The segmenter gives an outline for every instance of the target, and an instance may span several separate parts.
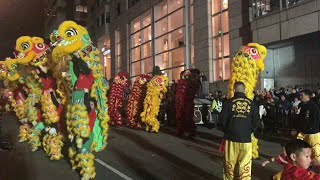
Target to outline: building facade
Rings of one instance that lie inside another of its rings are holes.
[[[110,25],[111,53],[111,75],[121,71],[128,71],[133,79],[141,73],[151,73],[153,66],[159,66],[163,73],[168,76],[170,80],[177,80],[181,71],[186,68],[197,68],[207,76],[211,90],[227,90],[227,84],[230,77],[232,57],[239,47],[250,42],[255,42],[265,45],[269,51],[265,62],[265,71],[261,74],[258,87],[275,86],[271,82],[278,86],[296,85],[296,78],[304,85],[319,81],[319,71],[312,70],[320,61],[316,61],[318,44],[315,39],[319,30],[318,11],[320,5],[319,0],[298,1],[286,0],[249,0],[245,1],[229,0],[126,0],[115,0],[110,3],[111,20]]]
[[[88,30],[92,39],[97,47],[101,52],[101,54],[100,59],[104,66],[104,73],[106,78],[109,79],[111,78],[111,59],[110,40],[109,29],[110,17],[110,13],[109,8],[110,0],[88,0],[87,3],[88,11],[87,24]]]
[[[252,3],[252,17],[251,28],[253,41],[266,45],[268,49],[268,53],[265,61],[266,69],[261,75],[261,79],[273,79],[277,87],[283,86],[284,87],[295,85],[297,85],[312,89],[320,88],[320,71],[316,68],[320,66],[318,58],[320,54],[319,50],[320,46],[319,41],[320,36],[319,32],[320,28],[319,20],[320,0],[283,0],[273,1],[275,0],[263,1],[258,0]]]
[[[87,27],[87,11],[88,13],[87,5],[87,1],[85,0],[47,0],[47,6],[45,10],[44,30],[45,34],[44,35],[46,40],[49,41],[50,34],[54,31],[53,30],[57,29],[58,27],[63,21],[68,20],[72,20],[83,26]]]

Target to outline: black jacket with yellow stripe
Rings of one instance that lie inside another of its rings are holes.
[[[221,117],[222,125],[224,133],[224,139],[235,142],[247,143],[251,142],[251,133],[259,126],[260,122],[259,111],[257,105],[253,101],[246,97],[244,93],[237,92],[233,97],[229,99],[224,103],[222,108]]]

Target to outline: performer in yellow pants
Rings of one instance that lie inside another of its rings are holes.
[[[236,179],[247,180],[251,179],[251,168],[252,148],[252,143],[244,143],[234,142],[227,140],[226,139],[225,148],[225,152],[224,159],[225,157],[224,168],[224,180],[231,180]],[[238,175],[235,175],[235,172],[239,172]]]
[[[244,180],[250,180],[251,178],[252,145],[252,132],[258,128],[260,119],[259,120],[259,115],[258,108],[255,103],[244,94],[246,86],[241,82],[234,82],[234,88],[235,92],[233,97],[227,100],[223,106],[221,114],[222,126],[224,133],[225,144],[224,167],[224,179],[227,180],[239,179]]]
[[[258,149],[259,149],[258,143],[258,139],[254,136],[254,133],[251,134],[252,144],[252,158],[255,159],[259,157],[259,153]]]
[[[301,125],[301,131],[298,135],[297,139],[300,139],[305,141],[311,145],[313,158],[314,158],[319,161],[320,159],[320,135],[319,131],[320,131],[319,127],[320,125],[319,121],[320,117],[320,111],[316,103],[312,100],[311,99],[312,95],[312,91],[308,90],[309,89],[305,89],[301,91],[300,92],[300,98],[301,102],[298,107],[295,111],[298,117],[297,117],[300,122],[304,122]]]

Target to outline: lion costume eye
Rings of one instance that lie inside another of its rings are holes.
[[[78,34],[76,30],[72,28],[70,30],[69,28],[66,32],[67,37],[70,37]]]
[[[250,50],[250,54],[253,55],[257,55],[258,53],[258,52],[255,48],[251,48]]]
[[[21,44],[21,48],[24,50],[26,50],[30,47],[29,43],[25,42]]]
[[[43,50],[45,47],[46,46],[42,43],[38,43],[35,45],[38,50]]]

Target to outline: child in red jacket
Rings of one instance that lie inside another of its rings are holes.
[[[317,174],[313,172],[306,170],[310,167],[312,160],[311,156],[312,154],[312,150],[310,145],[306,142],[302,140],[297,139],[289,143],[285,147],[289,162],[284,168],[282,172],[281,179],[282,180],[320,180],[320,174]]]

